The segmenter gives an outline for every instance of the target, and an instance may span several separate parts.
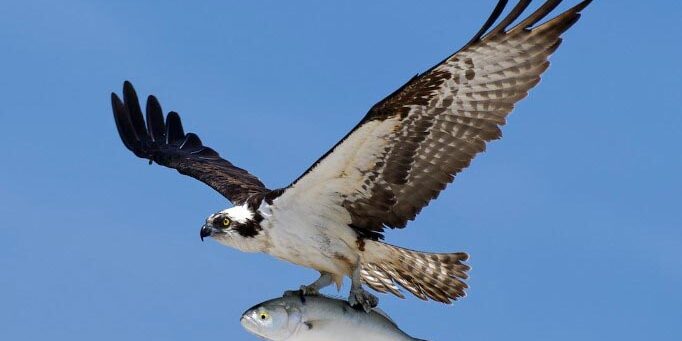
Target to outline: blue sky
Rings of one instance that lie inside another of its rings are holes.
[[[0,141],[4,151],[0,171],[0,340],[256,340],[240,328],[238,318],[247,307],[315,279],[316,273],[263,255],[245,254],[199,239],[198,231],[205,216],[228,205],[216,192],[196,181],[132,156],[119,141],[110,110],[109,92],[120,91],[123,80],[130,79],[141,95],[156,94],[165,109],[179,111],[187,130],[196,132],[225,157],[256,174],[272,188],[287,185],[350,129],[376,101],[460,47],[477,30],[494,6],[494,1],[326,1],[204,1],[199,4],[179,1],[4,1],[0,7],[1,76]],[[415,249],[470,252],[472,268],[468,298],[449,306],[381,295],[381,306],[411,335],[431,340],[640,340],[679,340],[682,275],[682,180],[680,91],[682,82],[679,16],[682,4],[670,1],[595,1],[565,38],[542,82],[512,113],[501,141],[496,142],[405,230],[389,231],[387,241]],[[566,1],[563,10],[578,1]]]

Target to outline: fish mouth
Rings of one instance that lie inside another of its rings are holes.
[[[257,335],[259,335],[256,327],[257,325],[252,317],[247,315],[245,315],[240,318],[240,323],[244,329],[245,328],[248,331]]]

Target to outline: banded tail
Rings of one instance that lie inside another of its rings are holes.
[[[465,252],[451,253],[434,253],[420,252],[398,247],[378,241],[366,240],[364,252],[362,254],[362,266],[361,275],[363,282],[376,291],[384,293],[389,292],[399,297],[404,298],[397,285],[399,285],[424,301],[430,299],[441,302],[448,303],[466,295],[464,290],[468,287],[464,281],[468,276],[466,272],[471,268],[467,265],[462,263],[469,258]]]

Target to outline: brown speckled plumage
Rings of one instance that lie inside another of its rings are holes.
[[[333,282],[340,284],[346,275],[352,279],[349,303],[362,305],[367,310],[377,300],[362,289],[363,282],[377,291],[389,292],[401,297],[400,286],[418,297],[447,303],[465,295],[468,266],[466,253],[430,253],[408,250],[381,242],[385,228],[403,228],[455,178],[490,141],[501,137],[501,128],[517,102],[526,96],[549,65],[548,58],[561,44],[561,35],[579,19],[580,13],[591,1],[587,0],[543,23],[538,25],[562,0],[548,0],[514,26],[531,1],[520,0],[500,22],[494,26],[507,4],[507,0],[499,0],[489,19],[464,47],[427,71],[410,79],[406,84],[373,106],[357,126],[289,186],[270,191],[253,175],[222,158],[211,148],[204,146],[197,135],[184,132],[178,113],[170,112],[165,120],[156,97],[149,96],[144,119],[135,90],[129,82],[124,83],[123,101],[112,93],[112,105],[119,134],[125,146],[138,156],[171,168],[206,183],[237,205],[212,215],[234,221],[221,226],[208,218],[200,233],[201,238],[210,237],[226,245],[248,252],[265,252],[284,260],[319,270],[320,279],[306,288],[315,291]]]
[[[374,143],[383,143],[385,147],[373,167],[362,170],[365,174],[362,186],[370,189],[346,196],[344,205],[353,217],[353,226],[368,236],[379,237],[384,227],[402,228],[411,220],[454,179],[455,175],[468,166],[476,154],[485,150],[487,142],[501,137],[501,127],[517,102],[526,96],[529,90],[539,82],[541,73],[549,66],[548,58],[561,43],[560,35],[580,17],[579,12],[591,1],[584,1],[542,25],[531,27],[549,13],[560,1],[550,0],[518,25],[508,29],[508,25],[525,9],[529,1],[521,1],[498,26],[420,76],[415,77],[397,91],[374,106],[359,125],[372,120],[381,120],[398,116],[401,121],[393,133]]]

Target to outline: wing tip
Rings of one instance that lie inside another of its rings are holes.
[[[488,18],[484,23],[476,34],[466,43],[462,49],[464,49],[479,41],[486,33],[488,30],[495,22],[503,12],[509,0],[499,0]]]
[[[486,37],[490,36],[494,36],[506,30],[508,26],[522,14],[530,4],[532,0],[520,0],[517,4],[498,25],[491,30],[486,36]]]
[[[125,98],[129,98],[132,96],[137,99],[137,95],[134,87],[130,81],[126,80],[125,80],[123,84],[123,96],[125,100]]]
[[[577,13],[579,13],[589,5],[593,0],[583,0],[582,2],[572,8]]]
[[[510,30],[510,32],[514,31],[543,28],[555,26],[560,26],[560,32],[564,32],[576,23],[581,16],[580,14],[593,0],[583,0],[576,5],[563,12],[534,28],[531,27],[546,17],[560,4],[562,0],[548,0],[527,18]]]
[[[111,99],[112,107],[114,110],[114,114],[116,114],[117,105],[120,103],[122,106],[122,102],[120,98],[115,92],[111,92],[110,97]]]
[[[166,130],[165,134],[166,138],[166,143],[170,144],[179,142],[185,138],[185,134],[181,119],[179,114],[175,111],[171,111],[167,114],[166,121]]]
[[[527,8],[530,4],[532,0],[520,0],[512,9],[494,28],[490,28],[500,16],[504,10],[507,4],[507,0],[499,0],[489,17],[479,30],[460,50],[464,49],[487,37],[491,37],[504,32]],[[547,0],[537,9],[526,18],[516,25],[508,30],[509,32],[521,30],[530,28],[553,11],[563,0]],[[580,16],[580,12],[588,6],[593,0],[584,0],[573,7],[557,16],[556,18],[572,14],[575,18],[570,23],[565,25],[565,29],[569,28],[577,21]]]
[[[180,121],[181,119],[179,114],[175,111],[170,111],[167,115],[167,119],[171,118],[171,116],[173,120],[177,120]]]
[[[139,142],[139,139],[134,129],[127,109],[122,101],[116,93],[112,92],[111,97],[112,109],[115,122],[119,135],[125,147],[134,153],[139,156],[137,151]]]

